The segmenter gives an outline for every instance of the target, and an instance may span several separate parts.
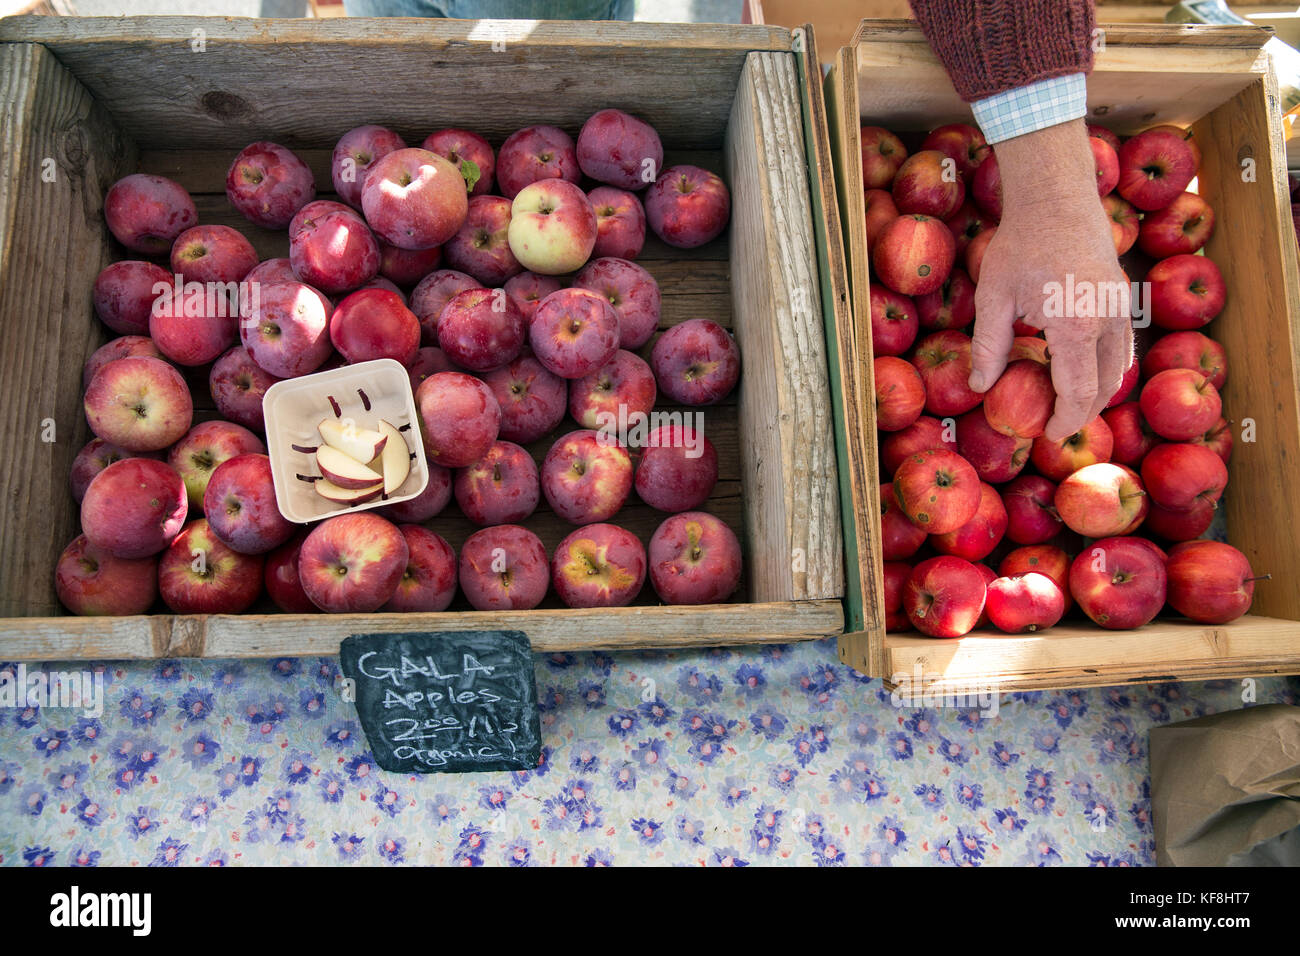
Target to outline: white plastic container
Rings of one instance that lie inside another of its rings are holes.
[[[418,415],[407,370],[396,360],[380,359],[277,382],[268,389],[263,399],[266,438],[278,508],[287,520],[297,523],[312,522],[340,514],[380,507],[414,498],[426,488],[429,473],[420,432]],[[314,490],[312,478],[320,475],[313,452],[323,443],[316,426],[327,416],[353,420],[359,428],[375,429],[380,418],[398,428],[413,455],[410,472],[395,493],[350,506],[327,500]]]

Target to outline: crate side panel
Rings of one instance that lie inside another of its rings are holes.
[[[743,465],[751,597],[758,601],[838,598],[843,595],[842,539],[825,348],[797,80],[791,54],[752,53],[748,60],[736,94],[725,150],[733,203],[731,227],[733,318],[742,356],[740,443]]]
[[[0,618],[59,613],[52,573],[62,548],[78,533],[77,507],[68,491],[68,474],[75,454],[89,437],[81,405],[80,368],[104,336],[93,314],[92,289],[96,275],[110,259],[101,210],[107,187],[135,166],[134,146],[80,83],[43,46],[4,42],[0,47],[0,209],[0,331],[7,345],[0,359],[0,432],[12,441],[0,473]]]

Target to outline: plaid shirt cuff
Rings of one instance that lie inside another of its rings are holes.
[[[992,144],[1086,116],[1086,81],[1083,72],[1040,81],[973,102],[971,106],[974,116],[988,143]]]

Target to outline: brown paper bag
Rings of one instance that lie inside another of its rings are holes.
[[[1300,866],[1300,707],[1272,703],[1153,728],[1150,733],[1151,797],[1158,866]]]

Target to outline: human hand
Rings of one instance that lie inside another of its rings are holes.
[[[982,393],[994,384],[1007,364],[1016,318],[1045,332],[1050,354],[1052,378],[1057,397],[1045,434],[1053,442],[1069,437],[1098,416],[1117,389],[1134,356],[1128,279],[1118,265],[1110,224],[1097,195],[1094,163],[1083,120],[1076,120],[1001,142],[995,147],[1003,186],[1003,217],[982,261],[975,299],[977,317],[973,336],[971,388]],[[1079,296],[1091,289],[1092,303]]]

